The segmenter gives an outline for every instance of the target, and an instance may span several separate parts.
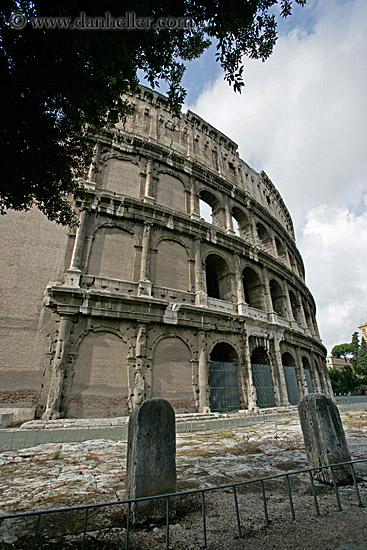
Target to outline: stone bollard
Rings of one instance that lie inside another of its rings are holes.
[[[298,411],[306,449],[308,461],[310,467],[324,466],[330,464],[347,461],[351,460],[339,411],[335,403],[326,395],[319,393],[311,393],[303,398],[298,405]],[[352,483],[352,477],[349,464],[333,469],[336,483],[340,485],[344,485]],[[314,476],[317,480],[332,484],[332,479],[330,469],[326,468],[316,473],[314,471]]]
[[[134,409],[129,419],[128,436],[126,485],[127,497],[130,499],[168,493],[176,492],[176,448],[175,425],[175,413],[169,402],[163,399],[153,398],[145,401],[139,406]],[[132,523],[141,523],[148,519],[159,519],[165,516],[166,506],[166,499],[158,499],[132,504]],[[172,509],[174,502],[169,502]]]

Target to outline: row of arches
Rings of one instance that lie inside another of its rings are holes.
[[[133,231],[117,226],[108,225],[98,228],[94,235],[87,263],[86,272],[91,275],[126,281],[139,281],[141,271],[138,240]],[[241,273],[242,289],[245,303],[256,309],[266,311],[270,308],[281,317],[293,319],[299,325],[305,324],[311,327],[312,332],[316,331],[313,309],[299,293],[275,278],[270,276],[268,284],[264,278],[261,270],[257,267],[246,266]],[[161,238],[158,242],[155,250],[150,253],[150,277],[156,286],[187,292],[196,292],[194,279],[192,253],[180,242],[171,238]],[[217,253],[209,253],[204,260],[205,284],[204,292],[211,298],[233,302],[239,300],[236,294],[236,276],[227,259]],[[271,304],[266,302],[266,296],[270,293]]]
[[[265,222],[259,220],[244,209],[238,206],[229,207],[229,212],[230,216],[226,219],[225,209],[219,199],[209,191],[206,190],[199,193],[199,205],[200,217],[209,223],[221,228],[232,231],[238,236],[251,243],[259,246],[270,254],[274,255],[284,263],[288,264],[293,271],[302,278],[304,275],[302,266],[296,259],[294,255],[285,244],[282,238],[267,226]]]
[[[216,196],[214,192],[207,189],[200,189],[199,185],[193,202],[191,198],[192,190],[188,181],[182,179],[176,174],[174,175],[168,171],[162,171],[157,179],[152,176],[152,169],[147,169],[149,174],[145,175],[138,163],[113,157],[107,159],[103,170],[102,187],[115,194],[123,194],[138,198],[150,197],[159,205],[188,215],[197,214],[206,221],[221,229],[234,231],[236,235],[253,244],[258,245],[268,252],[276,256],[282,261],[288,264],[299,276],[303,276],[302,267],[280,237],[263,221],[257,219],[244,207],[228,204],[230,214],[229,219],[225,213],[226,208],[223,203],[223,197]],[[148,184],[149,190],[145,189]]]
[[[143,369],[138,360],[129,360],[128,344],[122,335],[101,330],[88,332],[81,341],[76,351],[73,367],[68,373],[69,379],[64,390],[64,407],[66,416],[73,417],[118,416],[128,413],[129,400],[137,391],[142,400],[148,397],[159,397],[167,399],[177,408],[196,410],[197,406],[198,385],[195,379],[195,363],[193,351],[188,342],[177,336],[163,336],[157,340],[150,357],[146,357]],[[234,346],[226,342],[217,342],[208,354],[208,377],[207,384],[211,411],[231,411],[246,407],[251,378],[256,392],[256,403],[258,407],[272,407],[276,405],[279,381],[272,357],[264,347],[258,346],[251,352],[251,365],[244,365]],[[291,404],[297,404],[302,393],[300,369],[291,353],[287,351],[282,354],[282,366],[287,387],[288,399]],[[309,360],[306,356],[302,356],[302,367],[306,377],[308,393],[320,388],[320,379],[317,373],[317,363],[311,368]]]

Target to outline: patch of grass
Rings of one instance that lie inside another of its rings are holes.
[[[52,460],[56,460],[60,458],[61,451],[62,447],[62,445],[59,446],[59,447],[54,453]]]

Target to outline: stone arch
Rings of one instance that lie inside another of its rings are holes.
[[[285,257],[285,248],[283,244],[279,238],[277,237],[274,238],[278,257],[284,259]]]
[[[154,283],[158,286],[179,290],[190,291],[190,269],[188,252],[185,246],[176,240],[167,238],[163,238],[158,242],[155,263],[155,270]]]
[[[234,224],[234,228],[237,223],[238,228],[238,232],[239,236],[244,237],[250,237],[250,222],[248,216],[241,208],[234,206],[231,210],[231,214],[233,219],[235,220],[236,224]]]
[[[282,317],[287,317],[286,303],[283,291],[279,283],[275,279],[271,279],[269,282],[270,291],[273,309],[276,313]]]
[[[238,373],[239,358],[237,352],[233,346],[226,342],[217,342],[214,346],[210,354],[209,380],[210,394],[210,407],[212,411],[223,411],[238,410],[240,407],[240,399]]]
[[[115,331],[103,327],[91,330],[81,335],[76,344],[75,348],[77,352],[73,367],[73,373],[69,394],[66,398],[65,416],[84,418],[121,416],[127,414],[128,382],[128,367],[127,363],[128,343]]]
[[[257,235],[259,240],[263,245],[267,245],[269,241],[270,237],[268,229],[266,228],[264,224],[259,221],[256,223],[256,227]]]
[[[132,281],[134,277],[135,251],[135,242],[134,233],[119,225],[111,224],[105,224],[96,228],[90,252],[87,271],[89,274],[108,278]]]
[[[194,398],[192,378],[192,364],[191,366],[192,354],[190,348],[184,340],[176,335],[171,335],[158,338],[155,343],[153,350],[151,396],[163,398],[169,400],[176,411],[185,411],[194,410],[195,405]]]
[[[220,199],[216,195],[210,191],[206,189],[201,189],[198,194],[199,196],[200,216],[202,217],[202,203],[206,203],[210,207],[211,211],[211,223],[209,219],[205,220],[220,228],[224,229],[225,225],[224,219],[223,210]]]
[[[289,295],[292,312],[293,317],[295,321],[299,324],[301,323],[301,320],[299,308],[299,304],[297,299],[296,296],[293,291],[289,289],[288,291]]]
[[[220,255],[211,253],[206,258],[205,264],[206,268],[206,285],[208,298],[209,297],[223,300],[232,301],[232,283],[233,275],[230,271],[228,263]]]
[[[274,384],[272,373],[271,363],[269,354],[263,346],[256,346],[252,352],[251,357],[251,366],[254,385],[256,389],[257,399],[257,406],[261,408],[274,407],[276,403],[275,401]]]
[[[159,179],[157,187],[157,196],[156,203],[172,210],[178,211],[187,214],[186,203],[186,190],[185,185],[181,178],[177,175],[174,175],[166,170],[159,173]]]
[[[287,351],[282,354],[282,363],[284,371],[288,397],[289,402],[291,405],[295,405],[299,402],[300,396],[298,384],[297,379],[296,368],[296,362],[293,356],[290,352]]]
[[[251,307],[262,310],[264,310],[263,293],[263,285],[257,272],[251,267],[248,266],[243,269],[242,274],[242,279],[246,303]]]

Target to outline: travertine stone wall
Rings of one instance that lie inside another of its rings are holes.
[[[113,129],[96,135],[96,157],[85,184],[88,197],[87,206],[80,204],[80,222],[77,232],[62,244],[66,265],[46,288],[44,313],[50,321],[47,327],[47,353],[39,347],[37,360],[29,368],[42,373],[39,389],[38,414],[47,417],[67,416],[72,417],[115,416],[127,413],[148,397],[161,397],[169,400],[177,411],[207,411],[217,402],[211,368],[213,361],[232,369],[226,389],[236,407],[253,409],[264,404],[253,378],[253,364],[264,363],[275,405],[285,406],[290,402],[283,365],[294,368],[294,381],[300,398],[309,391],[306,379],[310,374],[313,390],[333,394],[325,365],[325,349],[321,343],[315,318],[315,303],[305,283],[303,262],[295,244],[292,220],[278,192],[266,174],[256,172],[239,158],[236,144],[193,113],[176,116],[169,111],[166,98],[143,87],[132,100],[136,108],[135,115]],[[211,219],[203,219],[203,204],[211,211]],[[39,312],[41,299],[34,299]]]

